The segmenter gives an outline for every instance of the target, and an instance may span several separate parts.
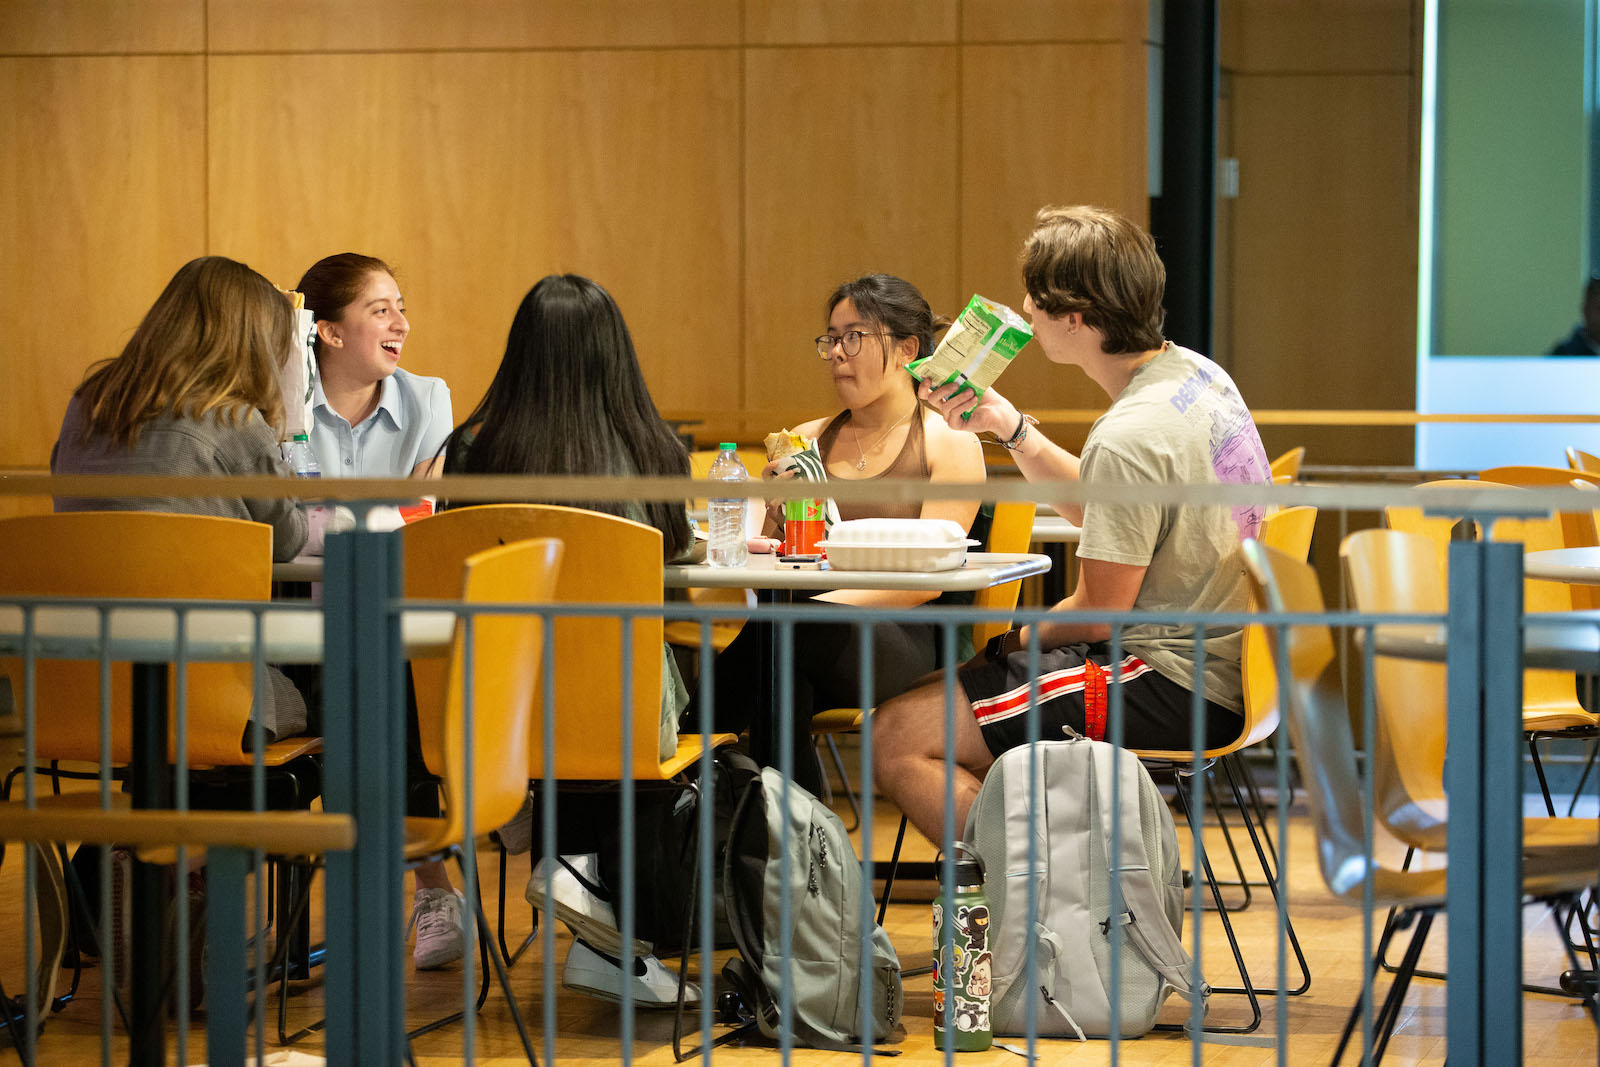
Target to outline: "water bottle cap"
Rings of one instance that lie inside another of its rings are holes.
[[[308,435],[304,433],[299,433],[292,435],[292,440],[295,442],[304,442],[308,441]]]
[[[731,442],[725,442],[720,444],[719,445],[719,451],[732,451],[736,450],[736,444]]]

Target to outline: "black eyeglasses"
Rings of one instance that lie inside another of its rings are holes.
[[[857,330],[850,330],[839,336],[824,334],[814,339],[819,356],[825,360],[831,359],[836,346],[841,347],[844,357],[851,358],[859,354],[863,338],[870,336],[885,337],[892,337],[892,334],[882,332],[870,333]]]

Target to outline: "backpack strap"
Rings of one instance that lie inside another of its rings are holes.
[[[1060,964],[1064,954],[1064,949],[1057,934],[1039,924],[1035,924],[1036,936],[1040,945],[1049,947],[1052,957],[1052,964],[1048,973],[1042,972],[1038,975],[1040,979],[1039,991],[1047,1005],[1054,1009],[1065,1020],[1075,1033],[1080,1042],[1085,1042],[1087,1038],[1079,1025],[1054,996],[1056,978],[1061,976]]]
[[[1203,980],[1198,990],[1191,984],[1192,959],[1165,918],[1165,911],[1155,893],[1154,876],[1138,819],[1123,818],[1121,812],[1110,812],[1110,789],[1102,786],[1092,815],[1097,823],[1093,831],[1101,835],[1110,867],[1116,876],[1121,890],[1122,913],[1107,918],[1107,933],[1111,922],[1121,926],[1129,942],[1175,991],[1192,1003],[1206,999],[1211,990]],[[1123,811],[1138,811],[1141,804],[1140,786],[1148,774],[1130,752],[1105,746],[1102,750],[1106,757],[1101,766],[1109,765],[1113,773],[1122,775],[1120,794]],[[1111,855],[1110,827],[1112,819],[1121,818],[1122,826],[1119,855]]]

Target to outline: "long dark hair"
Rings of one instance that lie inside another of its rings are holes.
[[[604,288],[586,277],[567,274],[543,277],[523,298],[510,328],[505,353],[488,390],[466,421],[452,432],[444,445],[446,473],[629,475],[688,476],[690,462],[682,444],[662,420],[645,383],[629,331],[613,298]],[[683,555],[692,542],[683,503],[669,501],[603,501],[576,506],[645,521],[662,532],[667,560]]]

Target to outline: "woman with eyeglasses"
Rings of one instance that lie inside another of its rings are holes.
[[[985,461],[976,435],[951,429],[934,411],[920,404],[906,364],[933,351],[935,331],[943,325],[915,286],[898,277],[874,273],[840,285],[826,302],[827,327],[814,341],[843,407],[836,415],[808,421],[795,430],[816,441],[828,478],[847,481],[915,478],[938,482],[983,482]],[[810,720],[817,711],[860,704],[858,629],[854,622],[796,625],[793,688],[794,780],[814,794],[821,793],[822,777],[810,732]],[[765,624],[747,625],[716,662],[717,730],[735,730],[747,727],[753,714],[771,715],[769,709],[752,707],[751,693],[763,702],[769,690],[761,663],[771,636]],[[888,699],[940,666],[938,630],[934,625],[877,623],[873,629],[875,700]],[[932,500],[919,503],[840,503],[840,518],[916,518],[953,520],[982,540],[986,535],[986,520],[978,530],[979,502]],[[813,602],[903,609],[931,601],[971,603],[971,594],[875,590],[836,590],[815,595]],[[763,477],[778,477],[779,460],[764,467]]]

